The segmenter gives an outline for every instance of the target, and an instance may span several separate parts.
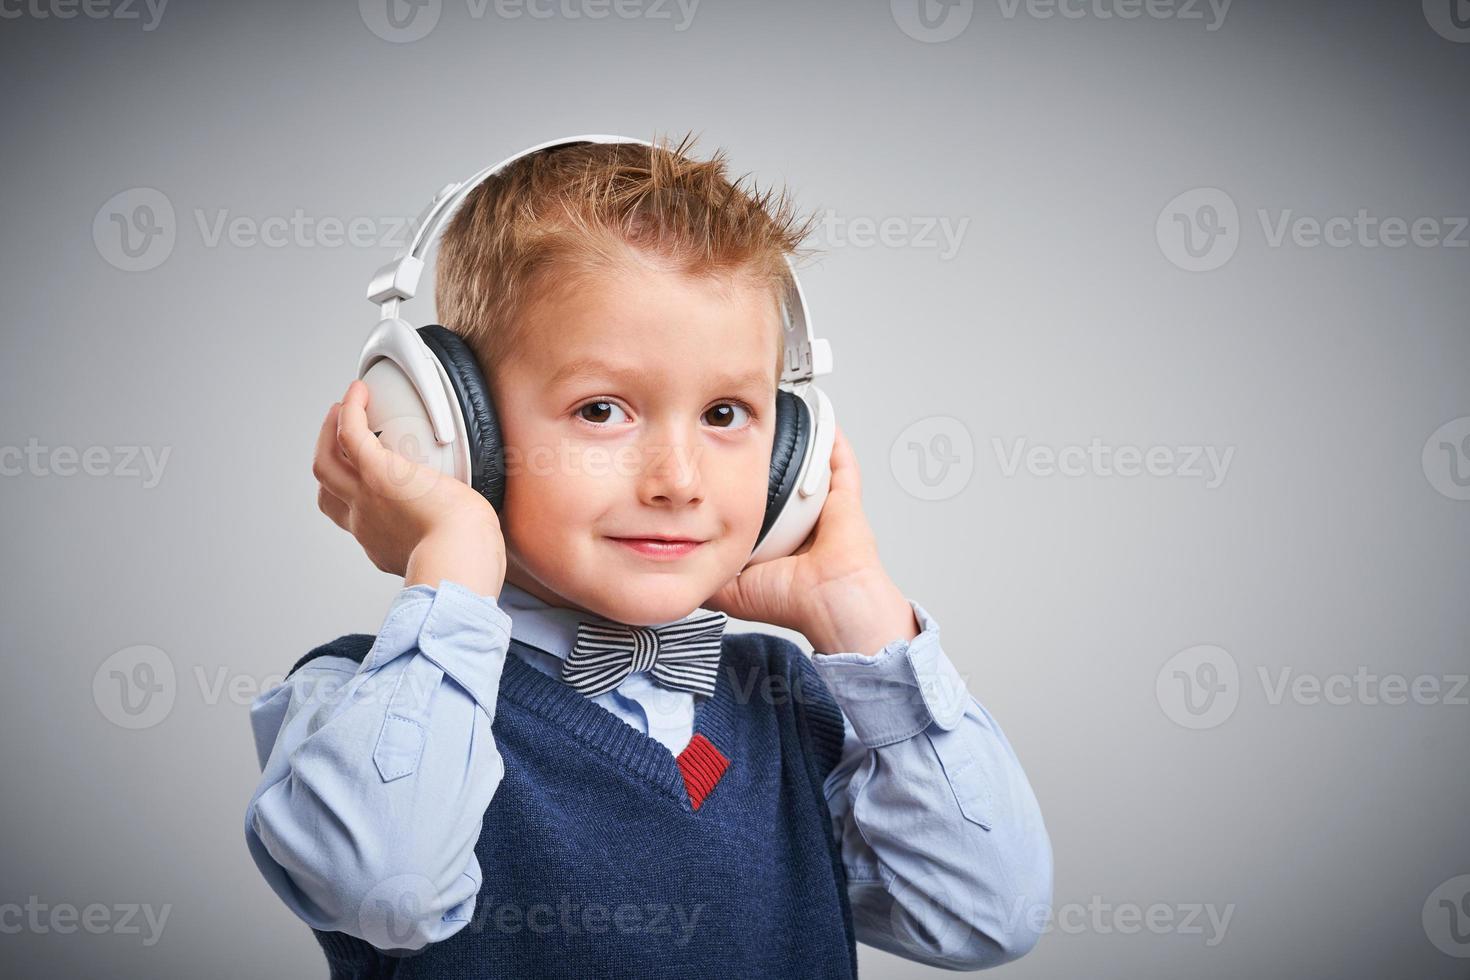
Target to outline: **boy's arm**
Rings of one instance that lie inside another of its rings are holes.
[[[245,833],[251,856],[272,888],[298,917],[317,930],[346,932],[382,949],[417,949],[455,934],[471,919],[482,878],[474,852],[487,808],[505,771],[491,733],[500,676],[508,647],[511,619],[494,601],[446,579],[436,588],[417,583],[400,591],[373,645],[360,664],[343,657],[323,655],[253,702],[251,718],[263,774],[246,810]]]
[[[824,787],[846,869],[857,939],[912,960],[952,969],[978,970],[1018,958],[1033,947],[1050,912],[1053,868],[1051,846],[1035,796],[1016,755],[997,723],[970,692],[939,644],[939,626],[922,607],[908,599],[922,632],[911,640],[895,640],[877,653],[814,653],[812,664],[843,712],[846,737],[842,757]]]

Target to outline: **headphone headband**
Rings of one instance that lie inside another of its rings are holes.
[[[600,134],[588,134],[552,140],[527,148],[461,182],[446,184],[435,196],[416,221],[413,238],[391,261],[376,272],[368,287],[367,300],[381,307],[382,320],[397,319],[401,302],[412,299],[418,291],[427,253],[468,195],[482,183],[525,156],[553,147],[577,143],[630,144],[653,146],[649,141],[637,138]],[[832,354],[828,341],[814,337],[805,298],[791,256],[786,256],[791,282],[781,306],[785,344],[785,360],[780,381],[782,385],[795,386],[832,371]]]

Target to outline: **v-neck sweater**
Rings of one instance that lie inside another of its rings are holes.
[[[785,639],[762,633],[725,634],[715,693],[697,705],[691,742],[675,757],[668,748],[569,686],[527,664],[515,650],[506,654],[491,731],[505,772],[485,815],[475,851],[482,874],[472,920],[448,939],[416,951],[384,951],[346,933],[313,930],[329,961],[332,978],[537,978],[579,980],[590,977],[751,977],[856,978],[857,954],[846,877],[822,787],[840,757],[844,733],[840,709],[803,651]],[[318,656],[338,655],[361,662],[375,638],[352,633],[308,653],[292,670]]]

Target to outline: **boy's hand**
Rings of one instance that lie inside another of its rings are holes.
[[[355,537],[378,570],[405,577],[405,585],[424,584],[436,587],[446,578],[482,595],[499,596],[506,569],[505,547],[497,514],[485,498],[467,484],[405,457],[383,445],[367,426],[368,387],[361,379],[351,382],[343,401],[330,407],[320,431],[311,472],[321,484],[317,501],[322,512]]]
[[[704,603],[705,607],[741,618],[799,630],[819,653],[854,652],[875,655],[891,641],[914,639],[920,632],[910,604],[887,575],[878,556],[875,538],[862,511],[860,475],[855,455],[839,426],[836,431],[831,459],[831,487],[813,531],[792,555],[748,567]]]

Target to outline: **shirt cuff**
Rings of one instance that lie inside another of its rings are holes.
[[[957,727],[971,699],[963,679],[939,645],[940,626],[918,602],[909,601],[922,632],[911,640],[894,640],[872,657],[861,653],[814,653],[811,661],[861,740],[870,749],[909,739],[936,723],[947,732]]]
[[[470,694],[490,714],[497,698],[503,660],[489,654],[507,651],[511,632],[511,616],[498,606],[495,597],[483,596],[445,578],[436,589],[421,584],[402,589],[393,602],[374,643],[362,661],[359,672],[368,673],[415,648]]]

